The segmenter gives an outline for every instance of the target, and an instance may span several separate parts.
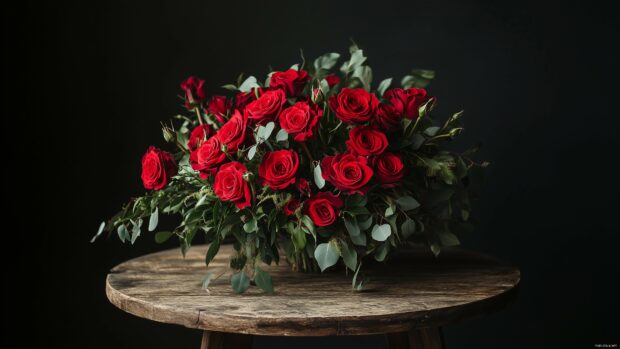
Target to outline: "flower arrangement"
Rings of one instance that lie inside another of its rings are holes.
[[[225,239],[233,240],[237,255],[229,262],[233,272],[231,284],[235,292],[243,293],[252,281],[266,292],[273,292],[272,277],[260,267],[261,263],[278,263],[283,253],[294,271],[323,271],[341,263],[354,273],[352,288],[360,290],[365,281],[359,273],[364,259],[369,258],[381,262],[402,245],[425,244],[437,255],[441,247],[459,244],[458,234],[470,229],[472,171],[487,166],[469,159],[475,148],[460,154],[447,150],[445,144],[461,133],[460,111],[440,124],[430,116],[438,100],[424,89],[435,74],[430,70],[415,70],[401,80],[401,87],[392,87],[392,78],[381,81],[372,91],[372,72],[363,51],[354,44],[350,49],[350,55],[337,72],[332,72],[340,57],[338,53],[326,53],[307,66],[305,60],[285,71],[271,71],[262,85],[253,75],[222,88],[231,91],[230,96],[206,96],[204,80],[192,76],[182,83],[184,107],[190,112],[162,126],[164,139],[178,149],[173,153],[150,146],[142,159],[142,181],[148,193],[130,201],[117,215],[102,224],[95,238],[105,231],[116,231],[121,241],[134,243],[141,234],[144,222],[148,221],[148,231],[156,230],[160,214],[180,214],[182,221],[174,231],[155,232],[155,241],[162,242],[173,236],[179,239],[184,255],[199,233],[210,244],[206,256],[206,266],[213,259]],[[211,275],[207,273],[203,285],[207,288]]]

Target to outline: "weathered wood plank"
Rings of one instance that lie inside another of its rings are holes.
[[[365,270],[372,280],[364,292],[351,292],[351,275],[346,276],[342,270],[320,274],[305,274],[292,272],[287,265],[265,267],[272,275],[276,293],[268,296],[254,286],[243,295],[235,295],[230,288],[228,262],[233,251],[231,246],[222,246],[219,254],[209,266],[209,271],[222,276],[212,281],[208,292],[201,288],[201,279],[205,272],[204,257],[207,246],[194,246],[184,260],[177,249],[148,255],[125,262],[111,270],[106,283],[106,292],[110,301],[124,311],[152,320],[212,331],[263,335],[302,336],[349,335],[406,332],[414,329],[435,327],[494,311],[506,305],[514,297],[520,276],[518,269],[485,256],[460,249],[445,249],[438,259],[425,250],[411,250],[394,257],[385,265],[370,266]]]

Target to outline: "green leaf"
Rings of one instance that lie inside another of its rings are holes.
[[[306,215],[302,215],[301,220],[304,225],[309,231],[312,235],[315,235],[316,233],[315,225],[310,217]]]
[[[401,234],[405,240],[415,233],[416,228],[415,221],[409,218],[408,218],[402,223],[401,228]]]
[[[151,214],[149,221],[148,231],[152,231],[151,232],[155,230],[158,224],[158,219],[159,213],[158,208],[155,208],[155,209]]]
[[[368,91],[370,91],[373,76],[372,71],[372,69],[368,66],[358,66],[354,71],[352,75],[353,78],[355,78],[359,79],[362,84],[364,89]]]
[[[365,62],[367,58],[363,55],[363,50],[357,49],[351,53],[351,57],[349,61],[345,62],[341,68],[341,69],[344,73],[348,73],[353,71],[357,69],[359,67]]]
[[[396,211],[396,207],[392,204],[386,208],[385,213],[384,212],[385,217],[388,217],[394,215]]]
[[[350,246],[349,246],[347,242],[343,240],[341,240],[341,249],[340,249],[343,260],[346,266],[353,271],[355,271],[357,267],[357,253],[354,247]]]
[[[117,233],[121,241],[124,242],[129,238],[129,232],[128,232],[126,227],[125,224],[121,224],[117,229]]]
[[[339,258],[339,255],[334,241],[330,241],[329,243],[323,243],[318,245],[314,251],[314,255],[315,259],[319,265],[321,270],[322,271],[336,264]]]
[[[377,91],[381,97],[382,96],[383,96],[385,92],[390,86],[392,82],[393,79],[392,78],[388,78],[381,81],[377,89]]]
[[[412,138],[412,148],[415,150],[419,149],[426,140],[426,139],[423,135],[419,133],[415,133]]]
[[[416,87],[419,88],[425,88],[429,84],[431,80],[435,78],[435,72],[430,70],[417,69],[412,71],[411,75],[407,75],[402,79],[401,84],[404,88]]]
[[[441,249],[439,245],[436,243],[431,243],[430,246],[431,251],[432,251],[436,258],[440,253]]]
[[[236,273],[231,276],[231,285],[234,292],[240,294],[244,292],[249,288],[250,284],[250,280],[248,276],[243,271],[239,271],[241,272]]]
[[[338,58],[339,60],[340,54],[338,53],[327,53],[315,59],[314,64],[315,70],[324,69],[324,70],[328,70],[332,68],[337,62]]]
[[[353,207],[345,209],[347,210],[345,211],[349,213],[354,216],[361,215],[366,215],[370,214],[369,210],[365,207]]]
[[[436,135],[437,133],[441,128],[437,126],[432,126],[430,127],[429,127],[424,130],[424,134],[425,134],[430,137],[432,137]]]
[[[361,260],[358,266],[352,279],[352,289],[355,291],[362,291],[365,284],[367,283],[368,279],[366,279],[362,278],[359,282],[359,284],[357,281],[360,270],[361,270],[362,263]]]
[[[442,230],[438,230],[437,234],[441,242],[442,247],[443,246],[456,246],[460,245],[460,241],[456,235],[448,231]]]
[[[141,226],[143,222],[142,219],[138,219],[138,221],[133,224],[131,238],[130,242],[133,245],[137,239],[141,234]]]
[[[268,294],[272,294],[273,292],[272,278],[270,274],[262,270],[258,267],[256,267],[255,270],[254,280],[257,286],[262,289]]]
[[[102,234],[105,228],[106,224],[106,222],[102,222],[99,227],[98,231],[97,232],[90,241],[92,243]]]
[[[367,200],[366,196],[357,194],[356,194],[348,196],[345,200],[346,204],[346,207],[355,207],[366,206],[367,202]]]
[[[226,84],[222,86],[221,87],[227,90],[234,91],[236,91],[238,89],[236,85],[232,84]]]
[[[349,217],[345,215],[344,218],[344,223],[347,230],[351,236],[357,236],[361,235],[360,228],[355,217],[349,218]]]
[[[299,227],[293,227],[295,226],[291,223],[289,226],[289,230],[291,234],[291,239],[295,248],[297,251],[301,251],[305,248],[306,244],[307,241],[305,232]]]
[[[208,267],[210,263],[217,254],[220,248],[220,240],[216,238],[209,246],[208,250],[205,257],[205,263]]]
[[[362,231],[367,231],[365,230],[369,229],[372,224],[373,220],[373,217],[370,215],[366,220],[362,221],[358,221],[358,225],[359,227]]]
[[[257,144],[254,144],[249,148],[247,156],[248,158],[248,160],[252,160],[254,157],[256,153],[257,148]]]
[[[269,121],[264,127],[264,131],[263,136],[262,135],[263,140],[268,140],[271,135],[275,127],[275,123],[273,121]]]
[[[250,76],[239,86],[238,90],[242,92],[249,92],[254,88],[259,87],[257,80],[254,76]]]
[[[168,240],[173,234],[173,232],[169,231],[159,231],[161,232],[157,232],[154,237],[156,243],[162,243]]]
[[[385,241],[391,234],[391,228],[389,224],[384,224],[380,225],[374,225],[374,226],[371,233],[372,238],[377,241]]]
[[[353,243],[354,244],[358,246],[364,246],[364,248],[367,244],[367,239],[366,234],[361,234],[357,236],[350,235],[351,240]]]
[[[321,167],[320,164],[316,164],[318,165],[314,167],[313,175],[314,173],[314,181],[318,188],[321,189],[325,186],[325,181],[322,175]]]
[[[287,141],[289,135],[285,129],[281,129],[277,132],[276,137],[276,141],[278,142],[283,141]]]
[[[405,211],[407,211],[415,209],[419,207],[420,203],[412,197],[410,196],[402,196],[396,200],[397,204]]]
[[[256,231],[258,223],[255,217],[253,215],[252,218],[247,222],[243,225],[243,228],[246,233],[251,233]]]
[[[202,288],[206,290],[208,287],[212,278],[213,274],[214,273],[208,272],[207,272],[203,278],[202,283]]]
[[[384,261],[389,251],[389,243],[384,243],[380,245],[379,246],[375,252],[374,258],[379,262],[380,262]]]

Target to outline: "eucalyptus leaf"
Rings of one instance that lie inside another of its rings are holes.
[[[102,234],[105,228],[106,224],[106,222],[102,222],[99,227],[98,231],[97,232],[90,241],[92,243]]]
[[[240,294],[244,292],[249,288],[250,284],[250,280],[248,276],[243,271],[239,271],[241,272],[236,273],[231,276],[231,285],[234,292]]]
[[[174,233],[170,231],[159,231],[161,232],[157,232],[154,237],[156,243],[162,243],[168,240]]]
[[[289,135],[285,129],[281,129],[277,132],[276,137],[276,141],[278,142],[283,141],[287,141]]]
[[[448,231],[443,230],[439,230],[437,234],[441,242],[441,245],[450,247],[451,246],[456,246],[460,245],[460,241],[456,235]]]
[[[257,147],[256,143],[249,148],[247,156],[248,158],[248,160],[252,160],[256,153]]]
[[[315,70],[323,69],[326,70],[333,68],[337,62],[338,58],[339,60],[340,54],[338,53],[327,53],[315,59],[314,64]]]
[[[271,294],[273,293],[273,289],[272,278],[270,274],[257,267],[256,266],[255,271],[254,280],[257,286],[265,291],[266,293]]]
[[[141,234],[141,231],[142,219],[139,219],[138,222],[134,223],[132,229],[131,239],[130,241],[132,245],[134,244],[137,239]]]
[[[352,77],[359,79],[362,84],[364,89],[368,91],[370,91],[373,76],[372,71],[372,69],[368,66],[358,66],[353,72]]]
[[[290,223],[289,228],[290,230],[292,226],[292,231],[290,231],[291,235],[291,239],[296,250],[298,251],[302,251],[306,245],[307,240],[305,232],[299,227],[294,227],[292,223],[291,225]]]
[[[351,240],[353,243],[354,244],[358,246],[364,246],[364,248],[367,244],[367,238],[366,234],[361,233],[360,235],[356,236],[350,235]]]
[[[125,224],[122,224],[118,226],[117,231],[119,238],[122,242],[125,242],[129,237],[129,232],[128,232],[126,227]]]
[[[321,270],[322,271],[336,264],[339,258],[338,252],[334,242],[332,241],[326,243],[322,243],[317,246],[314,252],[314,256]]]
[[[226,84],[222,86],[221,87],[227,90],[234,91],[238,90],[237,86],[233,84]]]
[[[436,135],[437,133],[441,128],[437,126],[432,126],[430,127],[429,127],[424,130],[424,134],[425,134],[430,137],[432,137]]]
[[[385,241],[391,234],[391,228],[389,224],[383,224],[381,225],[374,225],[371,234],[372,238],[377,241]]]
[[[397,204],[405,211],[407,211],[415,209],[419,207],[420,203],[412,197],[410,196],[402,196],[396,200]]]
[[[343,240],[341,240],[340,249],[343,260],[346,266],[353,271],[355,271],[357,267],[357,253],[354,247],[353,246],[349,246],[347,242]]]
[[[369,215],[367,219],[362,221],[358,221],[358,225],[362,231],[365,231],[370,228],[371,224],[372,226],[373,219],[372,215]]]
[[[384,261],[389,251],[389,243],[383,243],[376,249],[374,257],[375,259],[376,260],[380,262]]]
[[[242,92],[249,92],[254,88],[259,87],[257,80],[254,76],[250,76],[239,86],[238,90]]]
[[[264,132],[262,136],[263,140],[268,140],[273,131],[275,127],[275,123],[273,121],[269,121],[264,127]]]
[[[322,175],[321,167],[320,164],[316,164],[318,165],[314,167],[313,176],[314,174],[314,181],[318,188],[321,189],[325,186],[325,181]]]
[[[256,231],[257,229],[257,225],[258,223],[255,217],[252,217],[251,219],[246,222],[243,226],[244,231],[247,233],[251,233]]]
[[[154,208],[156,209],[152,212],[149,220],[148,231],[154,231],[156,228],[158,224],[159,212],[158,208]]]
[[[386,90],[389,88],[392,83],[393,78],[389,78],[382,80],[378,87],[377,90],[380,96],[383,96]]]
[[[408,218],[402,223],[401,228],[401,234],[405,240],[415,233],[416,228],[415,221],[409,218]]]
[[[206,290],[208,287],[212,278],[213,274],[212,272],[207,272],[203,278],[202,283],[202,288]]]
[[[345,227],[351,236],[357,236],[361,235],[360,228],[355,217],[349,218],[349,217],[345,215],[344,217],[344,221]]]

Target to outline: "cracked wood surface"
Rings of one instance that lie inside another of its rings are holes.
[[[264,268],[272,274],[275,293],[269,296],[253,285],[244,295],[233,294],[229,281],[229,260],[234,251],[231,245],[223,245],[209,267],[214,276],[225,275],[211,281],[208,292],[201,288],[202,277],[206,272],[204,261],[207,246],[193,246],[184,260],[179,249],[169,250],[140,257],[121,264],[111,270],[106,281],[106,293],[111,303],[127,312],[146,319],[212,331],[261,335],[294,336],[356,335],[404,332],[419,328],[436,327],[498,310],[514,299],[521,274],[517,268],[480,254],[460,249],[443,249],[438,259],[425,249],[408,250],[392,257],[386,264],[364,265],[363,270],[371,280],[363,292],[351,292],[351,274],[345,275],[342,266],[333,271],[320,274],[293,273],[285,263]]]

